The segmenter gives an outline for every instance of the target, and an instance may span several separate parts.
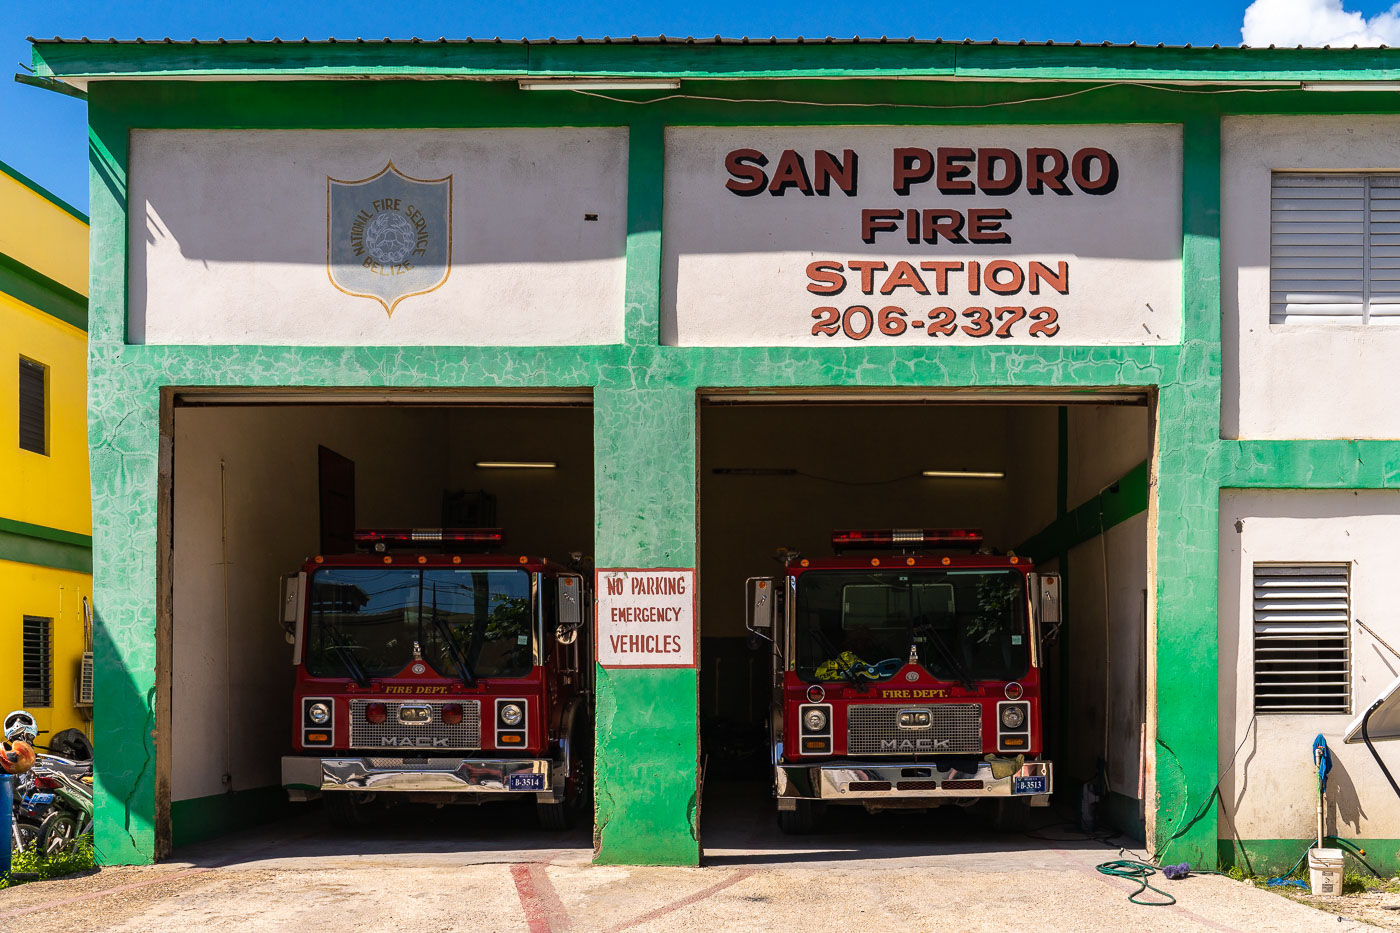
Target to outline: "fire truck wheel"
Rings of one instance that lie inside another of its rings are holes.
[[[565,831],[572,828],[577,807],[571,806],[567,800],[550,803],[536,803],[537,820],[541,828],[547,831]]]
[[[815,801],[803,800],[797,800],[795,810],[778,810],[778,824],[780,829],[784,834],[793,835],[807,835],[813,833],[816,829],[819,814],[818,805]]]
[[[1030,798],[1007,797],[996,801],[993,823],[994,831],[1004,833],[1020,833],[1027,831],[1030,813]]]
[[[339,828],[355,829],[367,826],[370,821],[366,805],[360,801],[360,794],[352,791],[328,791],[323,794],[325,810],[332,825]]]

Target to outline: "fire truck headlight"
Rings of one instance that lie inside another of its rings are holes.
[[[804,716],[804,723],[808,731],[814,733],[823,731],[827,723],[827,714],[822,709],[809,709]]]
[[[513,703],[503,705],[500,709],[499,713],[501,721],[508,726],[514,726],[519,724],[523,717],[523,712],[520,706]]]
[[[310,705],[307,709],[307,716],[312,723],[318,725],[324,725],[330,720],[330,710],[327,704],[318,702]]]
[[[1007,729],[1018,729],[1024,724],[1026,717],[1024,710],[1019,706],[1013,706],[1009,705],[1002,708],[1000,715],[1001,724]]]

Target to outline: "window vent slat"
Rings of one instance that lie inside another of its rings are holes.
[[[21,449],[41,454],[47,454],[46,381],[46,366],[20,357],[18,373],[19,427],[19,445]]]
[[[1261,563],[1253,565],[1253,670],[1254,710],[1259,713],[1345,713],[1350,711],[1350,609],[1349,564],[1309,564],[1287,565]]]

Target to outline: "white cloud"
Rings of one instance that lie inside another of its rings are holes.
[[[1400,3],[1369,19],[1358,12],[1344,10],[1341,0],[1254,0],[1244,13],[1242,36],[1244,44],[1251,46],[1267,46],[1271,44],[1282,46],[1372,46],[1383,45],[1400,46]]]

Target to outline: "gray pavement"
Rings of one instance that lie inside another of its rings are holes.
[[[867,928],[884,931],[1130,930],[1143,932],[1188,930],[1289,931],[1374,929],[1224,878],[1199,876],[1180,882],[1155,881],[1178,898],[1176,907],[1141,907],[1126,900],[1135,885],[1096,874],[1094,865],[1119,855],[1119,849],[1048,825],[1029,836],[992,836],[975,813],[943,810],[930,815],[835,810],[819,835],[795,838],[778,833],[765,800],[734,786],[710,789],[701,820],[705,859],[701,868],[594,867],[588,830],[553,835],[533,829],[529,808],[508,806],[404,811],[359,834],[330,830],[318,812],[187,848],[157,867],[107,869],[87,876],[0,891],[0,930],[185,931],[263,930],[302,933],[396,930],[550,933],[569,931],[816,930]]]

